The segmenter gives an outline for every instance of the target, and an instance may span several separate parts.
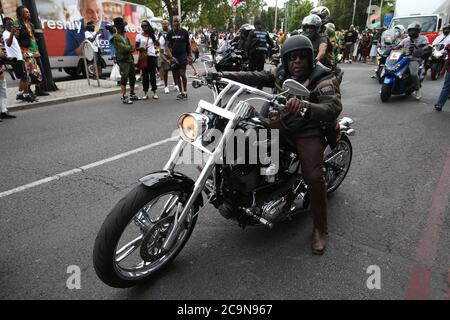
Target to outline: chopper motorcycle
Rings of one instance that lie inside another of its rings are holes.
[[[140,183],[115,205],[103,223],[95,241],[93,259],[95,270],[100,279],[109,286],[121,288],[135,286],[152,278],[180,253],[193,231],[199,214],[206,203],[211,203],[226,219],[233,219],[243,228],[247,226],[264,226],[271,228],[282,221],[288,220],[308,207],[309,191],[301,173],[301,168],[294,145],[285,144],[277,148],[280,137],[249,103],[252,100],[262,100],[270,104],[269,116],[272,120],[280,116],[286,102],[285,93],[307,99],[310,91],[294,80],[286,80],[283,85],[283,93],[273,94],[227,79],[207,76],[193,80],[194,87],[207,86],[213,91],[214,99],[212,103],[200,99],[196,111],[183,114],[178,119],[179,140],[163,170],[151,173],[141,178]],[[353,119],[345,117],[339,120],[339,139],[333,142],[333,149],[329,145],[324,152],[324,173],[328,193],[334,192],[341,184],[349,171],[352,158],[352,147],[349,137],[356,133],[351,126]],[[194,180],[175,169],[186,147],[201,151],[205,157],[198,178]],[[245,134],[243,139],[233,146],[235,135],[239,131],[256,133],[252,136]],[[261,156],[254,162],[247,160],[254,150]],[[202,56],[205,66],[213,67],[213,62]],[[243,152],[232,152],[243,146]],[[278,158],[278,161],[266,161],[271,158]],[[228,160],[228,153],[232,153],[231,160]],[[249,99],[248,92],[252,94]]]

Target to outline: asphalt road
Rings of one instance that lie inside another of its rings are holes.
[[[342,89],[344,108],[342,115],[353,117],[357,134],[352,139],[354,154],[351,170],[339,190],[329,198],[329,220],[330,242],[324,257],[313,256],[309,247],[313,216],[307,213],[290,222],[278,225],[272,230],[261,228],[240,229],[234,221],[226,221],[210,204],[203,210],[190,240],[171,266],[157,278],[144,286],[128,289],[114,289],[105,285],[97,278],[92,265],[92,249],[97,232],[111,207],[134,187],[141,176],[162,168],[169,156],[174,143],[168,142],[126,157],[0,198],[0,299],[401,299],[415,297],[448,300],[450,275],[450,103],[441,114],[432,109],[442,82],[424,81],[423,99],[419,102],[410,97],[398,97],[385,104],[380,103],[378,91],[381,87],[368,76],[370,70],[365,64],[344,65],[345,74]],[[18,119],[0,122],[0,193],[128,151],[169,138],[180,113],[193,110],[200,98],[210,100],[209,90],[189,88],[189,101],[176,101],[174,91],[169,95],[160,94],[160,100],[123,105],[117,95],[17,112]],[[81,268],[81,289],[69,290],[66,285],[68,277],[67,268],[73,264]],[[379,266],[382,288],[370,290],[367,286],[369,266]],[[190,175],[193,168],[184,168]]]

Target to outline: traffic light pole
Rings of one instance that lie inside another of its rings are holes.
[[[43,69],[41,71],[43,75],[43,89],[46,91],[54,91],[58,90],[53,78],[47,51],[44,35],[41,23],[38,17],[38,13],[36,5],[36,1],[32,0],[22,0],[22,4],[27,7],[30,12],[31,16],[31,21],[35,27],[35,35],[36,41],[38,46]]]

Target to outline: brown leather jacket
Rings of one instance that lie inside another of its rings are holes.
[[[299,136],[316,135],[319,129],[324,129],[328,126],[334,126],[338,117],[342,110],[341,96],[338,82],[332,71],[318,62],[309,78],[302,84],[309,89],[311,93],[309,98],[310,108],[304,118],[296,114],[291,114],[283,115],[280,121],[281,127],[285,129],[290,133]],[[285,75],[285,71],[281,66],[270,71],[250,72],[223,72],[222,77],[252,86],[261,86],[273,88],[275,93],[280,91],[284,80],[289,79]]]

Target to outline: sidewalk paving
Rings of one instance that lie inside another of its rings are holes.
[[[30,103],[16,100],[17,87],[7,88],[8,102],[8,111],[15,111],[24,109],[28,109],[45,106],[67,102],[80,100],[95,97],[112,94],[120,93],[120,86],[118,86],[116,81],[106,80],[100,80],[100,88],[96,80],[90,80],[90,85],[88,85],[87,79],[81,79],[77,80],[73,80],[61,82],[57,82],[56,84],[59,90],[55,91],[49,92],[49,96],[38,97],[38,102]]]

